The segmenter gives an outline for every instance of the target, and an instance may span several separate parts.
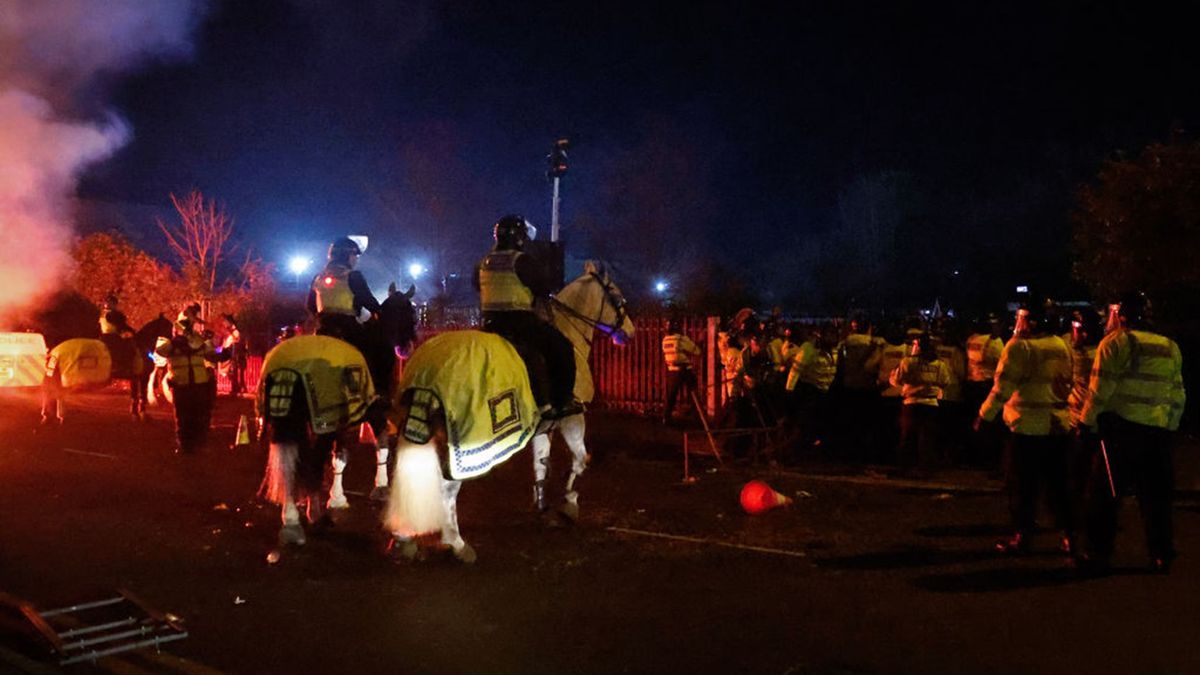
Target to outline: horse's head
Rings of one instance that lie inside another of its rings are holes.
[[[626,301],[619,287],[612,281],[606,268],[593,261],[587,261],[584,266],[584,273],[560,292],[557,297],[559,301],[574,316],[592,325],[594,329],[610,337],[615,345],[625,345],[634,333],[634,325],[627,312]]]
[[[161,313],[154,319],[153,319],[138,329],[134,335],[134,342],[140,352],[146,352],[152,349],[159,337],[172,337],[173,323]]]
[[[398,354],[406,354],[409,350],[416,337],[416,315],[411,299],[415,291],[415,286],[411,286],[406,292],[398,292],[393,282],[389,286],[387,299],[382,303],[379,315],[383,337],[388,344],[395,349]]]

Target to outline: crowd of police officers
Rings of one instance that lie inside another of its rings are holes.
[[[1044,495],[1062,550],[1084,574],[1104,574],[1110,567],[1121,495],[1133,491],[1141,506],[1151,569],[1167,573],[1175,556],[1171,516],[1173,481],[1170,442],[1182,415],[1185,398],[1180,350],[1174,341],[1153,331],[1152,305],[1143,293],[1133,293],[1110,306],[1107,316],[1088,310],[1068,316],[1051,302],[1021,305],[1011,330],[999,315],[989,315],[968,334],[955,319],[885,325],[878,331],[864,319],[850,319],[847,332],[836,325],[801,325],[770,319],[759,322],[746,310],[733,317],[718,338],[725,406],[723,425],[736,428],[777,427],[793,431],[788,443],[776,444],[771,461],[785,463],[809,456],[894,465],[899,475],[919,477],[934,468],[952,465],[1004,468],[1013,533],[995,546],[1003,554],[1029,553],[1040,500]],[[673,323],[661,345],[670,371],[689,370],[699,352]],[[731,436],[727,450],[745,451],[747,438]],[[673,386],[667,406],[668,422],[678,387]]]

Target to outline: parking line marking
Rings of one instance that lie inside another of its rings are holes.
[[[61,448],[65,452],[83,455],[113,459],[120,459],[119,456],[109,454],[94,452],[71,449],[72,448]]]
[[[611,526],[605,529],[611,532],[630,534],[701,544],[705,544],[751,551],[804,558],[808,557],[806,552],[796,551],[732,543],[702,538],[625,528],[615,526]]]

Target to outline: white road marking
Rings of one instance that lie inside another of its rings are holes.
[[[636,535],[701,544],[713,545],[744,550],[803,558],[808,557],[806,552],[738,544],[708,539],[641,530],[611,526],[605,529],[611,532]]]
[[[83,455],[113,459],[121,459],[120,456],[102,453],[70,449],[72,448],[61,448],[65,452]]]

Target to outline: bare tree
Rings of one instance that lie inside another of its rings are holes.
[[[223,259],[233,253],[237,247],[229,241],[233,231],[233,220],[215,200],[206,200],[200,191],[194,190],[181,199],[172,193],[170,198],[180,218],[179,225],[168,225],[160,219],[156,219],[170,246],[180,261],[183,274],[194,292],[205,302],[209,301],[216,290],[218,269]]]

